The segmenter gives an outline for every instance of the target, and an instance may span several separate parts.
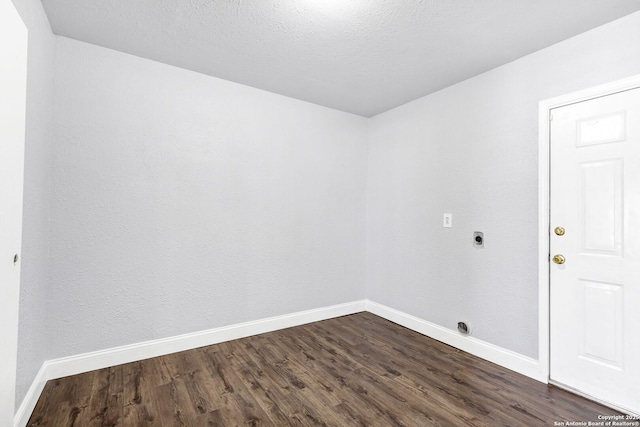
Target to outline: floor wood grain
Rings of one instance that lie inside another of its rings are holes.
[[[54,380],[48,382],[29,421],[29,426],[78,427],[93,426],[465,426],[552,426],[571,421],[596,422],[599,415],[616,415],[614,411],[555,387],[542,384],[365,312],[137,362]]]

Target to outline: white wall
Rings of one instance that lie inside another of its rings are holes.
[[[372,300],[451,329],[461,320],[469,321],[475,337],[533,358],[538,358],[537,195],[537,108],[540,100],[640,73],[640,13],[636,13],[375,117],[370,122],[370,147],[368,167],[368,214],[367,297]],[[472,231],[485,232],[485,250],[472,247]],[[443,212],[453,213],[453,229],[442,228]]]
[[[47,322],[46,317],[49,276],[49,231],[51,176],[51,141],[53,98],[54,38],[46,16],[39,0],[14,1],[15,6],[29,30],[26,133],[24,183],[23,221],[21,267],[21,283],[18,362],[16,400],[16,406],[20,403],[46,357],[46,349],[48,345]]]
[[[58,36],[56,49],[51,260],[52,272],[48,331],[52,336],[47,357],[54,358],[356,300],[364,299],[366,119]]]

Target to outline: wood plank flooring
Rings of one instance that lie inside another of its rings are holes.
[[[542,384],[365,312],[91,372],[48,382],[29,421],[29,426],[80,427],[107,426],[490,426],[552,426],[569,421],[598,421],[598,415],[615,415],[614,411],[555,387]]]

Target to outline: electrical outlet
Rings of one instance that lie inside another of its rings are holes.
[[[473,243],[474,247],[480,248],[484,248],[484,234],[481,232],[477,232],[477,231],[473,233]]]
[[[450,213],[444,213],[443,216],[443,227],[448,228],[452,227],[452,214]]]

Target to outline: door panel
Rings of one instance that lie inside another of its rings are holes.
[[[624,368],[622,359],[623,339],[622,331],[624,310],[623,305],[622,285],[617,284],[593,282],[579,279],[580,295],[580,319],[579,326],[580,348],[579,357],[620,369]],[[595,317],[593,313],[599,313]]]
[[[626,118],[624,110],[606,115],[589,117],[579,120],[577,124],[578,125],[577,146],[582,147],[599,144],[618,142],[625,140]]]
[[[581,253],[584,254],[621,256],[622,250],[622,171],[623,159],[618,159],[584,163],[579,166],[579,206],[581,245]]]
[[[551,257],[561,253],[565,259],[564,264],[550,263],[550,378],[555,381],[612,404],[640,414],[640,288],[640,121],[640,89],[634,89],[558,108],[552,110],[551,132],[550,241]],[[559,226],[565,229],[564,235],[557,235],[553,230]]]
[[[24,156],[25,117],[27,58],[27,31],[10,0],[0,0],[0,326],[0,425],[8,426],[13,424],[17,348],[20,262],[19,261],[22,225],[23,164]],[[18,259],[14,263],[14,257],[17,253]]]

